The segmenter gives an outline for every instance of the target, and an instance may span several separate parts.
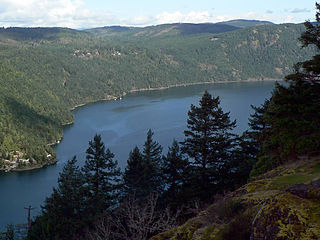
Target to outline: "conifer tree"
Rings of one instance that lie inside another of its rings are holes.
[[[146,193],[148,193],[148,195],[152,193],[160,193],[162,190],[163,186],[162,181],[161,170],[160,170],[162,154],[162,149],[161,145],[157,142],[153,140],[153,136],[154,134],[153,132],[150,128],[147,133],[147,137],[145,142],[144,145],[142,156],[144,161],[145,166],[144,167],[144,175],[146,176],[145,183]]]
[[[160,165],[159,164],[161,160],[162,148],[160,145],[160,144],[153,140],[153,136],[154,134],[150,128],[147,133],[147,138],[144,144],[143,154],[143,158],[147,161],[152,162],[156,165]]]
[[[297,159],[300,154],[306,154],[319,151],[320,145],[320,83],[319,79],[320,73],[320,55],[318,54],[311,59],[306,61],[297,63],[294,68],[294,73],[286,76],[287,85],[276,84],[275,88],[263,118],[263,120],[268,126],[268,131],[262,134],[261,148],[258,161],[250,175],[257,175],[266,171],[271,168],[287,161],[291,161]],[[307,30],[301,35],[300,40],[304,47],[313,45],[320,51],[320,5],[316,3],[318,11],[316,14],[316,24],[307,21],[305,24]]]
[[[88,196],[87,206],[89,211],[93,216],[104,211],[105,211],[115,203],[117,194],[118,194],[120,177],[121,173],[119,168],[117,165],[117,161],[113,160],[114,155],[109,149],[105,149],[105,146],[101,139],[101,135],[95,135],[94,140],[89,142],[89,147],[86,152],[87,154],[85,164],[82,170],[85,178],[86,184],[86,188]]]
[[[162,157],[162,148],[159,143],[153,140],[153,135],[154,133],[150,130],[148,130],[146,140],[144,144],[143,152],[141,153],[138,147],[136,147],[130,152],[129,157],[125,171],[123,177],[123,182],[124,186],[123,188],[125,196],[132,195],[138,200],[144,199],[154,193],[161,193],[163,186],[161,175],[161,169],[160,169]]]
[[[234,136],[230,131],[235,127],[236,122],[230,120],[229,113],[224,113],[220,105],[220,101],[219,97],[213,97],[206,91],[200,101],[200,106],[198,107],[191,105],[191,109],[188,113],[187,128],[189,129],[184,132],[186,139],[182,142],[182,149],[189,157],[193,159],[192,163],[198,176],[196,182],[195,186],[199,192],[200,197],[204,199],[210,196],[215,186],[219,185],[223,178],[226,177],[228,161],[230,160],[232,147],[233,147]]]
[[[44,206],[42,208],[42,214],[36,218],[36,219],[32,224],[31,228],[28,234],[29,239],[69,239],[73,239],[78,235],[83,233],[86,216],[86,213],[84,208],[85,204],[84,179],[79,167],[76,165],[77,161],[75,156],[73,159],[68,161],[64,167],[62,173],[60,173],[58,181],[58,187],[53,189],[51,196],[46,198]]]
[[[124,191],[124,196],[133,195],[137,198],[140,198],[146,195],[144,188],[146,184],[146,180],[147,178],[145,170],[146,165],[140,152],[139,148],[137,146],[130,152],[129,156],[123,177],[124,187],[123,185]]]
[[[185,201],[185,199],[179,199],[179,195],[182,196],[181,192],[183,185],[187,182],[188,178],[188,174],[189,162],[183,155],[178,143],[175,139],[170,147],[169,147],[167,155],[163,157],[162,164],[161,168],[166,190],[165,189],[164,197],[165,201],[178,204]]]

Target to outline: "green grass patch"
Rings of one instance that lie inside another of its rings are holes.
[[[320,165],[316,165],[316,166],[312,168],[309,172],[301,173],[297,173],[278,177],[273,180],[273,184],[279,185],[282,187],[286,187],[293,184],[305,184],[309,183],[313,180],[318,177],[320,177]]]
[[[320,177],[320,165],[315,166],[312,170],[311,173],[312,174],[319,174]]]

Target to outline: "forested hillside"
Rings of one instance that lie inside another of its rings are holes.
[[[292,65],[296,62],[310,58],[316,52],[310,48],[301,50],[297,39],[304,30],[304,26],[291,24],[254,26],[241,29],[230,25],[200,24],[180,24],[176,25],[163,25],[139,29],[115,27],[89,31],[79,31],[62,28],[14,28],[0,29],[0,151],[1,155],[0,168],[5,166],[4,159],[16,161],[17,151],[22,152],[20,157],[34,159],[39,166],[55,160],[54,152],[48,144],[58,141],[63,133],[63,124],[74,121],[70,109],[77,105],[104,99],[111,99],[132,90],[163,87],[200,82],[233,81],[260,79],[278,79],[290,73]]]

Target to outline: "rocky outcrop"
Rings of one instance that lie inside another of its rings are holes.
[[[282,166],[267,173],[240,188],[214,203],[196,217],[188,221],[183,225],[171,230],[153,237],[152,240],[217,240],[229,239],[272,240],[320,240],[320,157],[311,160],[292,163],[290,165]],[[221,218],[221,201],[225,207],[226,202],[235,201],[241,204],[242,210],[234,213],[232,218]]]

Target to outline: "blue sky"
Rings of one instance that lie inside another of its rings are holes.
[[[0,26],[28,26],[32,27],[37,26],[55,26],[77,28],[85,28],[112,25],[139,26],[153,25],[165,23],[182,22],[192,22],[196,23],[207,22],[216,22],[240,18],[247,19],[267,20],[277,23],[283,23],[287,22],[298,23],[308,20],[314,20],[315,10],[315,1],[311,0],[275,0],[259,1],[255,0],[231,1],[199,0],[195,1],[183,0],[163,0],[159,1],[145,0],[82,0],[0,0]]]

